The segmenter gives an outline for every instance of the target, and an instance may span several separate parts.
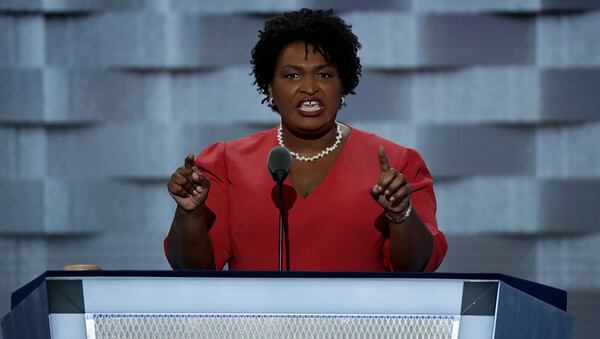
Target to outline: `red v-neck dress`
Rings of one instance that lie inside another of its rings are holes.
[[[353,128],[337,159],[321,183],[305,198],[297,194],[288,177],[284,183],[284,193],[288,226],[288,246],[285,251],[284,263],[289,262],[289,270],[315,271],[392,271],[388,232],[382,208],[376,203],[370,194],[370,190],[377,182],[380,175],[378,156],[378,146],[384,146],[390,165],[406,176],[412,188],[411,203],[433,236],[433,251],[424,271],[433,271],[439,266],[447,250],[447,242],[443,233],[438,228],[435,216],[436,206],[431,176],[421,156],[414,150],[400,146],[375,135]],[[266,163],[270,150],[277,145],[275,128],[240,139],[228,142],[217,142],[206,149],[196,158],[196,165],[212,182],[206,205],[214,213],[215,219],[209,231],[213,246],[216,268],[222,268],[227,261],[231,270],[278,270],[279,212],[277,205],[276,185],[267,170]]]

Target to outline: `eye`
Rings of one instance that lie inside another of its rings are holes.
[[[321,78],[329,78],[333,77],[333,74],[328,72],[320,72],[319,74],[318,72],[318,77]]]
[[[288,73],[284,75],[285,78],[292,79],[296,79],[300,78],[300,74],[299,73],[295,73],[291,72],[293,73]]]

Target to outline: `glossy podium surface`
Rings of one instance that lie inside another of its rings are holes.
[[[82,272],[48,271],[12,294],[12,311],[1,320],[4,339],[55,338],[65,339],[146,338],[361,338],[369,337],[404,338],[529,338],[570,338],[572,319],[566,312],[566,293],[561,290],[508,276],[495,274],[401,273],[247,272],[181,271],[94,271]]]

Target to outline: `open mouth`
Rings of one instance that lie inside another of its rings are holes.
[[[321,102],[317,100],[306,100],[301,102],[298,106],[299,110],[304,113],[313,114],[323,109],[323,106]]]

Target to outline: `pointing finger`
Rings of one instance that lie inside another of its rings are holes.
[[[388,170],[390,168],[388,160],[385,154],[383,146],[379,146],[378,154],[380,167],[381,171],[384,172]]]
[[[194,154],[191,153],[186,156],[184,166],[187,168],[192,168],[194,165]]]

